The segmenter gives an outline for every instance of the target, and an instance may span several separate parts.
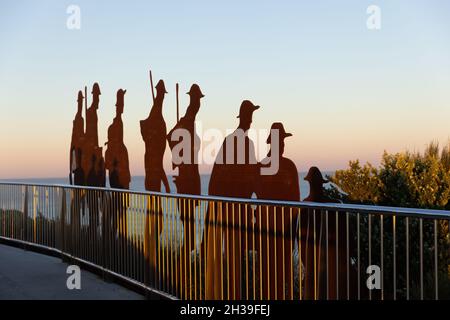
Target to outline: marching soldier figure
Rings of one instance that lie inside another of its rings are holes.
[[[105,179],[104,160],[101,147],[99,147],[98,136],[98,119],[97,112],[99,105],[99,99],[101,92],[98,83],[94,83],[92,90],[92,96],[93,98],[91,106],[86,110],[86,123],[85,144],[84,153],[82,157],[83,164],[82,165],[86,178],[86,185],[90,186],[103,187],[105,186]],[[99,200],[94,192],[88,190],[87,200],[87,204],[89,211],[89,228],[90,228],[95,240],[97,235],[97,229],[99,217]]]
[[[301,243],[303,247],[301,259],[305,266],[304,295],[303,299],[339,299],[347,297],[347,279],[350,287],[350,293],[354,293],[356,289],[353,279],[356,279],[356,274],[350,261],[346,261],[347,253],[345,231],[335,234],[336,226],[339,230],[346,230],[346,218],[344,213],[329,210],[318,212],[314,210],[302,209],[300,234],[301,238]],[[323,178],[322,174],[317,167],[311,167],[308,172],[304,180],[308,182],[310,186],[310,193],[303,201],[323,203],[333,203],[338,202],[324,195],[324,189],[323,184],[330,182]],[[327,235],[325,235],[327,222],[328,224],[328,230],[333,230]],[[314,274],[317,274],[316,287],[314,289]],[[353,251],[353,245],[349,245],[350,255]],[[314,232],[318,238],[315,243],[313,237]],[[327,250],[325,237],[328,237],[328,250]],[[317,263],[313,261],[314,253],[317,257]],[[350,273],[350,279],[347,278],[347,267]],[[339,287],[339,296],[335,293]],[[327,278],[327,267],[329,276]]]
[[[163,158],[166,147],[166,141],[167,131],[162,112],[164,97],[167,92],[163,80],[160,80],[155,87],[157,94],[153,101],[153,106],[147,119],[140,121],[141,134],[145,144],[145,186],[146,190],[160,192],[161,190],[161,182],[163,182],[166,192],[170,193],[170,189],[167,177],[163,167]],[[147,284],[154,285],[155,280],[154,278],[156,265],[158,241],[159,235],[162,230],[162,216],[161,205],[159,201],[151,201],[147,204],[148,208],[145,221],[144,246],[144,251],[146,270],[143,281]]]
[[[295,239],[295,233],[297,221],[298,212],[295,208],[290,212],[287,210],[283,211],[280,207],[269,207],[261,218],[262,234],[265,240],[267,236],[268,242],[262,240],[261,247],[256,250],[261,250],[261,257],[262,273],[260,276],[263,285],[262,288],[263,297],[268,300],[285,298],[292,299],[294,293],[290,285],[293,280],[291,276],[291,268],[293,261],[292,257]],[[298,174],[297,168],[293,161],[283,156],[285,145],[284,139],[293,135],[286,132],[282,123],[277,122],[272,124],[270,134],[266,142],[272,146],[266,158],[261,161],[262,168],[271,166],[277,168],[274,174],[264,174],[261,169],[259,188],[257,195],[258,199],[293,201],[300,201],[300,194]],[[285,296],[286,291],[282,289],[287,289],[287,296]],[[282,217],[284,213],[284,222]],[[274,258],[276,255],[276,262]]]
[[[200,139],[195,130],[195,120],[201,104],[201,100],[204,96],[197,84],[193,84],[187,93],[190,97],[190,102],[186,112],[185,116],[181,118],[174,128],[170,131],[167,137],[170,148],[173,149],[178,143],[178,137],[183,137],[182,145],[188,147],[180,149],[180,154],[172,154],[173,167],[178,169],[178,175],[174,180],[177,189],[177,193],[184,194],[197,195],[201,195],[201,185],[198,164],[198,154],[200,147]],[[195,229],[195,209],[198,204],[198,202],[190,200],[186,205],[180,200],[178,203],[178,208],[180,212],[180,218],[183,224],[183,233],[184,237],[180,260],[180,288],[187,288],[187,274],[191,274],[191,266],[184,263],[185,260],[195,248],[196,244]],[[184,141],[184,139],[189,139],[189,141]]]
[[[198,166],[198,154],[201,142],[199,137],[196,133],[195,126],[195,120],[201,104],[201,100],[204,96],[197,84],[193,84],[189,92],[186,93],[190,96],[190,103],[186,111],[185,116],[181,118],[174,128],[168,134],[167,138],[171,149],[177,144],[178,140],[172,135],[179,130],[185,130],[185,132],[189,134],[189,146],[188,150],[182,149],[179,155],[173,155],[172,158],[176,157],[182,161],[173,162],[173,167],[179,169],[178,174],[174,179],[177,189],[177,193],[184,194],[199,195],[201,192],[200,176]],[[185,136],[184,132],[180,132],[178,136]],[[184,152],[190,152],[187,157]],[[184,141],[183,141],[184,145],[188,144]]]
[[[88,138],[89,142],[98,147],[98,120],[97,111],[99,107],[99,100],[101,93],[98,83],[94,83],[92,90],[92,94],[93,100],[91,106],[87,109],[86,116],[86,135]]]
[[[245,99],[241,104],[239,116],[239,126],[234,132],[226,137],[217,156],[212,172],[209,185],[209,195],[243,198],[251,198],[253,193],[257,192],[258,168],[253,141],[247,136],[251,125],[253,112],[260,107]],[[253,221],[251,210],[243,205],[232,204],[229,209],[225,204],[221,206],[215,206],[215,212],[208,210],[205,220],[207,226],[206,235],[207,241],[206,274],[207,280],[206,299],[218,299],[223,289],[221,284],[218,270],[223,262],[222,247],[225,240],[230,251],[227,262],[229,285],[233,287],[232,299],[241,299],[242,285],[241,258],[243,249],[240,244],[244,243],[242,237],[245,232],[241,233],[239,226],[243,226],[245,221]],[[225,221],[229,221],[224,230],[221,226]]]
[[[105,169],[109,171],[110,178],[113,170],[116,169],[118,177],[118,182],[116,179],[110,180],[110,187],[118,189],[129,189],[131,178],[129,167],[129,161],[127,149],[123,140],[123,126],[122,115],[124,107],[124,97],[126,90],[119,89],[117,92],[116,113],[116,117],[113,119],[113,123],[108,127],[108,141],[104,144],[108,146],[105,155]],[[113,165],[116,160],[116,167]]]
[[[152,108],[148,118],[140,122],[141,134],[145,144],[145,170],[146,174],[145,179],[145,188],[149,191],[161,191],[161,181],[165,185],[166,192],[170,192],[168,180],[163,167],[163,158],[166,147],[166,139],[167,133],[166,124],[162,112],[163,103],[165,94],[167,94],[163,80],[160,80],[156,86],[157,94]]]
[[[73,121],[73,125],[70,149],[70,169],[69,180],[71,184],[82,186],[86,184],[86,174],[82,167],[83,161],[84,139],[85,134],[84,129],[84,120],[82,115],[83,97],[82,91],[78,91],[77,106],[78,104],[77,112]],[[84,212],[83,190],[75,189],[74,192],[74,196],[71,202],[71,219],[74,230],[79,230],[81,222],[80,218],[82,209]],[[73,229],[69,229],[70,237],[73,241],[71,233]]]
[[[96,179],[90,179],[93,186],[104,187],[104,170],[103,165],[104,161],[102,153],[102,149],[99,145],[98,140],[98,119],[97,112],[99,105],[99,98],[101,94],[98,83],[94,83],[92,91],[93,99],[91,106],[87,109],[86,116],[85,150],[84,152],[83,159],[84,164],[83,169],[86,175],[86,181],[92,169],[96,172]],[[95,155],[95,163],[91,162]]]
[[[126,90],[120,89],[117,91],[116,116],[108,129],[108,141],[104,144],[108,146],[105,155],[105,169],[109,171],[109,183],[112,188],[121,189],[129,189],[131,178],[129,164],[128,152],[123,140],[123,128],[122,115],[124,107],[124,97]],[[119,233],[123,236],[125,235],[127,228],[126,211],[127,205],[127,201],[124,202],[122,195],[113,193],[113,207],[117,208],[119,220],[118,223],[121,229]],[[113,214],[111,218],[113,223],[112,227],[115,233],[117,230],[117,215]]]
[[[81,166],[81,159],[84,140],[84,120],[82,115],[83,99],[84,98],[81,89],[78,93],[77,103],[78,105],[77,112],[73,121],[73,125],[71,141],[70,150],[70,172],[69,179],[71,184],[75,183],[75,185],[84,185],[85,177],[80,177],[80,173],[84,174],[83,170]]]

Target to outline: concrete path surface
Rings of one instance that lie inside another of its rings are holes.
[[[144,297],[132,291],[126,289],[116,284],[104,282],[100,277],[81,269],[81,290],[69,290],[66,285],[67,280],[70,275],[66,273],[68,265],[57,258],[44,255],[0,244],[0,299],[49,299],[68,300],[81,299],[96,300],[100,299],[111,300],[129,300],[144,299]]]

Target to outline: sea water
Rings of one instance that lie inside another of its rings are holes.
[[[6,179],[0,180],[4,182],[8,181],[9,182],[25,183],[34,184],[32,183],[41,184],[57,184],[68,185],[69,181],[68,177],[66,178],[40,178],[18,179]],[[133,176],[131,179],[130,190],[137,191],[145,191],[145,176]],[[304,180],[305,175],[306,177],[306,172],[299,172],[299,179],[301,200],[307,197],[309,193],[309,186],[308,182]],[[208,195],[208,186],[210,178],[210,174],[201,175],[201,191],[202,195]],[[176,193],[176,188],[173,182],[172,176],[168,176],[169,184],[171,189],[171,193]],[[324,172],[323,175],[332,175],[334,172]],[[161,189],[164,191],[164,188]]]

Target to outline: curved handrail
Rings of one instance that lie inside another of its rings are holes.
[[[332,203],[321,203],[302,201],[287,201],[260,199],[227,197],[204,195],[199,195],[179,194],[149,191],[129,190],[110,188],[71,185],[63,184],[26,183],[1,181],[0,185],[10,185],[34,187],[54,187],[84,190],[95,190],[99,191],[124,193],[140,195],[155,196],[177,199],[184,199],[188,198],[193,200],[208,201],[212,201],[234,203],[241,203],[251,205],[266,205],[273,206],[296,207],[310,209],[337,211],[356,213],[379,214],[390,215],[394,214],[403,216],[412,215],[417,217],[421,217],[441,219],[450,219],[450,210],[427,209],[371,205]]]

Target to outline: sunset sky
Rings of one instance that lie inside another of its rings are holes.
[[[155,84],[160,78],[164,79],[169,93],[166,97],[164,111],[168,130],[176,124],[175,83],[180,82],[180,112],[184,114],[188,101],[187,91],[192,83],[198,83],[205,95],[198,117],[204,129],[234,129],[238,123],[237,115],[241,101],[247,98],[262,107],[254,113],[253,128],[268,129],[272,122],[280,121],[293,136],[286,141],[286,155],[294,160],[301,172],[315,165],[325,171],[344,168],[352,158],[378,165],[383,151],[422,150],[432,140],[445,144],[450,137],[450,0],[407,0],[221,1],[194,0],[190,1],[33,1],[1,0],[0,8],[0,179],[19,178],[66,177],[69,170],[69,146],[78,90],[98,82],[102,91],[99,113],[100,145],[106,141],[107,130],[115,114],[116,89],[126,89],[124,119],[125,143],[128,148],[132,175],[144,175],[144,148],[138,121],[147,117],[151,106],[151,97],[148,70],[152,69]],[[81,30],[69,30],[66,25],[68,5],[79,5],[81,12]],[[381,8],[381,30],[369,30],[366,25],[368,6],[374,4]],[[166,149],[166,166],[170,174],[170,153]],[[209,172],[208,166],[202,166],[202,172]]]

